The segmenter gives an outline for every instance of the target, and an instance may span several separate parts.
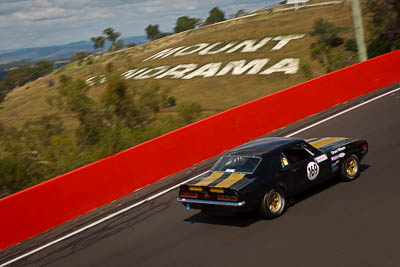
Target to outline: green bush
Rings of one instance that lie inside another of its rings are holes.
[[[343,39],[337,35],[344,30],[340,27],[336,26],[332,23],[329,22],[324,19],[321,18],[314,22],[313,30],[311,33],[312,36],[316,36],[318,38],[318,42],[331,47],[336,47],[342,44],[343,43]]]
[[[0,197],[3,196],[14,193],[22,189],[26,188],[35,184],[40,181],[40,178],[36,172],[32,170],[32,166],[31,162],[23,158],[13,158],[8,156],[4,158],[0,159]]]
[[[389,41],[385,39],[378,37],[373,39],[369,42],[369,43],[367,47],[367,53],[369,58],[371,58],[387,53],[392,51],[392,43]]]
[[[54,86],[55,85],[54,80],[51,79],[47,81],[48,87],[50,87],[50,88]]]
[[[180,103],[177,107],[178,116],[185,122],[183,123],[191,123],[198,119],[202,112],[202,106],[198,103],[190,101]]]
[[[301,69],[303,73],[308,80],[312,79],[312,73],[311,68],[309,64],[303,64],[301,67]]]
[[[349,41],[348,39],[345,45],[345,49],[348,51],[356,52],[358,51],[357,46],[356,40],[354,39],[350,39]]]

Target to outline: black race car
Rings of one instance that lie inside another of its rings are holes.
[[[291,199],[296,195],[314,186],[340,175],[343,179],[349,181],[355,179],[359,173],[359,163],[368,151],[368,141],[338,137],[317,138],[306,140],[295,138],[272,137],[255,140],[230,150],[222,156],[206,174],[180,186],[178,201],[185,205],[187,209],[194,208],[210,213],[235,213],[254,210],[258,210],[262,217],[271,219],[281,215],[287,205],[286,200]]]

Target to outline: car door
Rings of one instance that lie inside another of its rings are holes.
[[[317,155],[309,149],[308,149],[301,143],[297,144],[284,150],[283,154],[286,158],[293,174],[292,177],[293,177],[294,193],[298,193],[304,191],[317,184],[325,177],[326,173],[325,162],[322,169],[320,165],[324,162],[329,160],[323,160],[326,156]],[[316,157],[320,163],[317,162]]]
[[[301,143],[301,145],[304,149],[308,150],[313,156],[314,158],[314,162],[318,164],[319,168],[319,175],[318,180],[315,181],[318,182],[322,182],[330,178],[331,176],[331,162],[327,154],[305,142]]]

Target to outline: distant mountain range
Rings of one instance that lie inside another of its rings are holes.
[[[6,50],[0,51],[0,64],[3,64],[11,62],[20,61],[49,60],[54,61],[64,59],[68,59],[72,57],[77,52],[81,51],[90,52],[94,52],[93,43],[89,41],[79,41],[64,45],[51,46],[45,47],[28,48],[11,50]],[[148,42],[146,36],[133,36],[131,37],[122,38],[126,44],[134,43],[138,45]],[[105,51],[110,46],[110,42],[106,42]]]

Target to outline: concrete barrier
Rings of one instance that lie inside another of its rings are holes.
[[[13,245],[130,193],[138,189],[250,140],[303,118],[400,80],[400,68],[396,67],[400,59],[400,51],[396,51],[312,80],[234,108],[172,132],[112,156],[63,175],[0,200],[0,250]]]

